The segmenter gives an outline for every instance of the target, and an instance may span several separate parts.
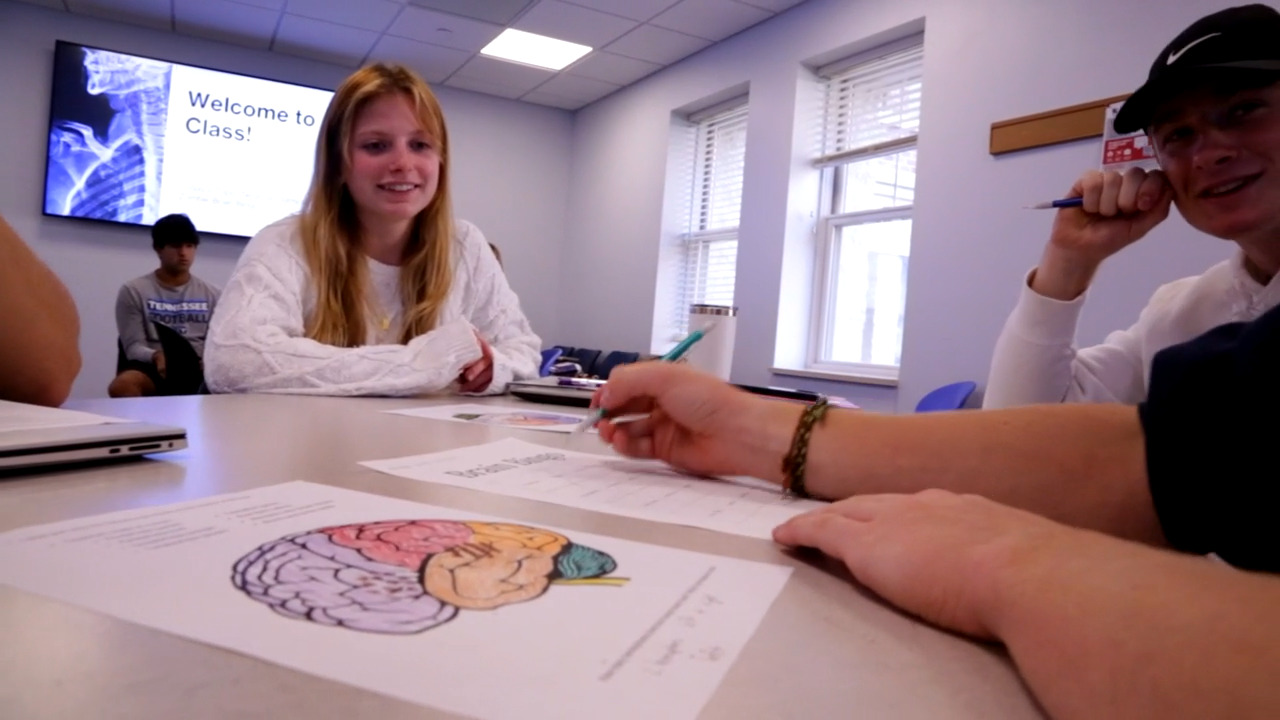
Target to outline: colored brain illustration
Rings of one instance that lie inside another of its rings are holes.
[[[480,610],[531,600],[544,594],[551,583],[623,584],[626,579],[606,577],[618,566],[610,555],[572,542],[560,533],[517,524],[442,520],[397,520],[346,525],[293,534],[264,544],[239,559],[233,568],[232,583],[247,595],[288,617],[369,632],[396,634],[419,633],[453,619],[460,608]]]

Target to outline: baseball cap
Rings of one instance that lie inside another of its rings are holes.
[[[1273,8],[1260,3],[1225,9],[1201,18],[1186,29],[1164,48],[1152,65],[1146,82],[1127,99],[1114,120],[1114,129],[1121,134],[1147,128],[1156,109],[1173,95],[1188,88],[1190,81],[1200,82],[1223,73],[1272,73],[1280,77],[1280,14]]]

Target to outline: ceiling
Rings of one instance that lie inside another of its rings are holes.
[[[59,10],[332,63],[353,69],[371,61],[395,61],[413,67],[430,83],[571,110],[579,108],[804,1],[801,0],[27,0],[22,1]],[[481,56],[477,52],[507,26],[591,46],[594,50],[559,73]]]

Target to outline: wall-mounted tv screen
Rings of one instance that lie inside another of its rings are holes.
[[[332,92],[324,90],[131,55],[60,41],[56,44],[44,200],[44,214],[146,225],[169,213],[187,213],[200,231],[249,237],[266,225],[300,209],[312,174],[316,136]]]

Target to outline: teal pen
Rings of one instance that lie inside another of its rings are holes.
[[[661,361],[668,362],[673,362],[677,361],[697,342],[705,336],[706,331],[700,329],[694,331],[681,341],[667,353],[660,358]]]
[[[658,359],[663,362],[676,362],[687,353],[692,346],[703,338],[716,326],[712,324],[706,328],[695,330],[677,344],[669,351]],[[582,422],[573,429],[573,434],[584,432],[593,427],[606,416],[606,410],[602,407],[597,407],[590,412]]]

